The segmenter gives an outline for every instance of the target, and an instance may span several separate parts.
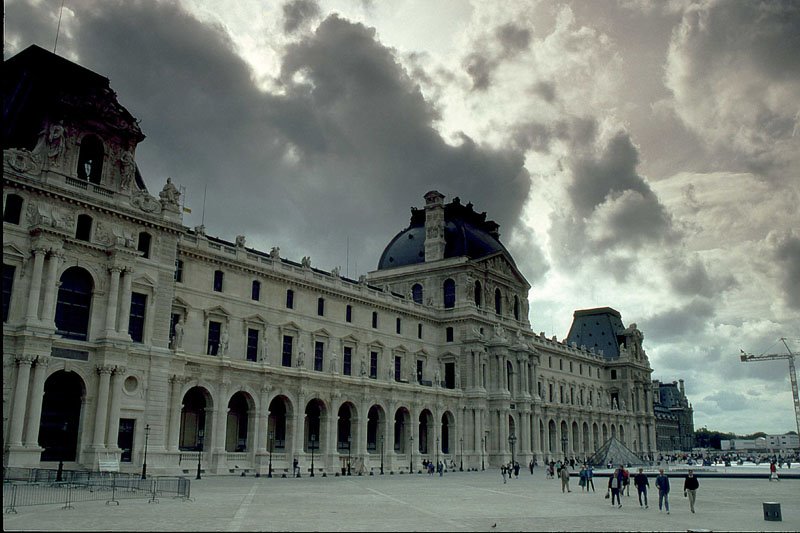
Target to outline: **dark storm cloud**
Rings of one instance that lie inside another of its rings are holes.
[[[480,53],[471,53],[464,59],[464,68],[472,80],[472,89],[480,91],[488,89],[490,85],[491,77],[492,72],[497,68],[498,62]]]
[[[800,239],[797,235],[789,234],[784,234],[776,239],[774,243],[774,255],[776,266],[778,267],[782,284],[780,293],[783,299],[788,306],[794,309],[800,310]]]
[[[64,45],[79,56],[82,65],[108,77],[122,104],[138,117],[147,138],[137,150],[137,160],[151,191],[160,189],[167,176],[188,188],[188,201],[194,212],[185,222],[199,225],[204,186],[209,187],[204,218],[208,233],[230,239],[239,233],[248,235],[248,244],[264,249],[279,244],[282,254],[293,259],[310,254],[318,267],[346,266],[346,238],[350,237],[349,265],[361,272],[374,269],[384,245],[408,223],[408,207],[423,205],[422,194],[436,188],[449,197],[459,196],[500,223],[506,236],[518,220],[530,187],[520,151],[486,148],[463,134],[458,145],[447,144],[433,126],[438,115],[397,61],[394,51],[377,42],[374,30],[333,15],[323,21],[315,32],[288,46],[279,78],[284,90],[279,94],[264,93],[256,87],[251,69],[236,53],[228,34],[220,27],[202,23],[174,4],[148,2],[87,2],[76,7],[73,38]],[[9,33],[19,37],[24,48],[30,40],[15,23],[18,11],[8,10]]]
[[[312,21],[320,16],[321,12],[319,5],[313,0],[291,0],[283,5],[282,9],[284,18],[284,24],[283,28],[286,33],[292,33],[306,23]]]
[[[688,296],[696,295],[711,298],[737,285],[735,279],[730,275],[715,276],[710,273],[704,263],[697,258],[689,259],[675,258],[665,264],[665,269],[668,274],[670,285],[675,292],[681,295]]]
[[[495,35],[498,41],[501,45],[504,53],[503,57],[510,57],[528,48],[531,40],[531,31],[527,28],[516,25],[512,23],[507,23],[495,29]]]
[[[473,44],[474,51],[467,54],[462,62],[463,67],[472,80],[472,91],[485,91],[491,86],[493,73],[504,61],[512,58],[529,47],[532,37],[530,29],[512,23],[508,23],[497,27],[490,34],[478,38]]]
[[[647,332],[648,339],[655,342],[672,342],[691,337],[703,332],[707,326],[711,325],[714,317],[714,306],[711,301],[701,298],[696,298],[682,306],[670,309],[657,313],[643,320],[644,327],[642,329]]]

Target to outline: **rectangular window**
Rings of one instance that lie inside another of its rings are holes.
[[[372,351],[370,354],[370,364],[369,377],[373,379],[377,379],[378,367],[378,352]]]
[[[323,371],[324,353],[324,342],[315,342],[314,361],[314,371]]]
[[[399,334],[401,333],[401,318],[397,317],[399,318],[396,318],[396,333]]]
[[[220,270],[216,270],[214,273],[213,287],[213,291],[218,292],[222,292],[223,288],[223,281],[224,273]]]
[[[283,335],[282,358],[282,366],[287,367],[292,367],[293,337],[289,335]]]
[[[10,304],[14,279],[15,267],[9,265],[3,264],[2,279],[2,318],[4,323],[7,322],[8,318]]]
[[[346,316],[345,318],[348,323],[352,322],[352,307],[351,305],[347,305],[346,308]]]
[[[219,347],[220,338],[221,332],[221,322],[213,321],[209,321],[208,337],[207,344],[207,355],[217,355]]]
[[[447,327],[446,330],[446,342],[453,342],[454,338],[454,334],[453,327]]]
[[[260,333],[258,329],[248,328],[247,333],[247,346],[246,357],[248,361],[257,361],[258,355],[259,333]]]
[[[424,361],[422,360],[417,360],[416,376],[417,382],[421,381],[423,377],[423,369]]]
[[[453,389],[456,387],[455,378],[455,363],[450,362],[445,364],[445,376],[444,374],[445,381],[444,388]]]
[[[571,374],[573,371],[573,363],[571,360],[569,363],[569,370]]]
[[[400,381],[401,379],[402,364],[402,360],[401,356],[395,356],[394,359],[394,377],[395,381]]]
[[[372,328],[375,329],[378,327],[378,316],[377,312],[373,312],[372,315]]]
[[[319,297],[318,300],[317,312],[318,316],[324,316],[324,312],[325,302],[324,298]]]
[[[129,324],[129,333],[133,341],[137,343],[142,343],[143,339],[145,319],[145,315],[147,296],[143,294],[132,292],[131,295],[131,300]]]
[[[552,383],[550,383],[549,386],[549,402],[553,402],[554,400],[554,388]]]
[[[259,301],[260,299],[260,293],[261,285],[260,281],[256,280],[255,279],[252,283],[251,292],[251,299],[255,301]]]
[[[180,259],[176,259],[174,277],[174,281],[179,282],[183,282],[183,276],[184,262]]]
[[[352,348],[347,346],[343,350],[343,375],[352,375]]]
[[[418,325],[417,336],[418,334],[418,339],[422,339],[422,325],[420,322]]]
[[[291,289],[287,289],[286,296],[286,308],[291,309],[293,309],[294,291]]]
[[[560,403],[565,403],[564,398],[564,389],[563,385],[560,385],[559,387],[559,391]]]

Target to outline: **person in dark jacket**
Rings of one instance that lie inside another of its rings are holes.
[[[609,478],[608,486],[608,490],[611,495],[611,502],[612,506],[614,505],[614,501],[616,498],[619,509],[621,507],[620,493],[622,484],[621,475],[620,469],[616,469]]]
[[[647,489],[649,485],[649,481],[647,475],[643,473],[643,468],[639,468],[637,473],[634,478],[634,483],[636,487],[639,499],[640,507],[644,506],[645,508],[649,508],[647,498]],[[644,504],[642,500],[644,496]]]
[[[661,468],[655,482],[655,485],[659,494],[659,511],[662,511],[662,502],[666,509],[666,513],[669,514],[669,502],[668,497],[670,490],[670,484],[668,476],[665,475],[663,468]]]
[[[694,471],[690,469],[685,479],[684,484],[684,496],[688,496],[690,505],[690,509],[692,513],[695,513],[695,506],[696,492],[699,487],[699,483],[698,479],[694,476],[693,472]]]

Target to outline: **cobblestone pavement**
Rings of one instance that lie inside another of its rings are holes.
[[[660,512],[651,477],[650,509],[640,508],[635,491],[622,498],[622,508],[613,507],[604,497],[606,479],[596,478],[596,493],[583,493],[574,477],[571,482],[571,492],[562,494],[559,480],[546,480],[543,469],[537,468],[532,476],[526,471],[504,484],[499,472],[450,472],[441,477],[422,474],[287,479],[205,475],[202,480],[191,480],[192,501],[164,498],[153,504],[146,500],[123,500],[119,506],[107,505],[102,501],[76,503],[71,511],[56,505],[18,507],[16,514],[4,514],[4,531],[250,531],[269,530],[292,531],[699,531],[800,531],[800,479],[787,479],[775,483],[764,479],[700,478],[695,514],[690,513],[688,500],[683,497],[681,479],[672,479],[671,514]],[[780,502],[783,521],[764,521],[762,502]]]

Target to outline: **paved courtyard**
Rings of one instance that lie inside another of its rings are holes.
[[[800,531],[800,479],[787,479],[772,483],[764,479],[700,478],[696,514],[690,514],[688,502],[682,495],[682,479],[672,478],[671,515],[659,511],[651,477],[650,509],[640,509],[634,489],[620,510],[604,499],[606,478],[596,478],[596,493],[582,493],[574,477],[571,482],[572,493],[562,494],[559,480],[546,480],[543,469],[537,468],[532,476],[526,471],[504,485],[499,472],[451,472],[443,476],[413,475],[284,479],[226,476],[207,476],[191,482],[192,501],[163,498],[156,504],[141,500],[123,500],[119,506],[108,506],[102,501],[76,503],[74,510],[64,510],[58,505],[19,506],[17,514],[4,514],[4,531],[247,531],[266,530],[299,531],[623,531],[651,530],[656,531]],[[783,522],[763,520],[762,502],[780,502]]]

